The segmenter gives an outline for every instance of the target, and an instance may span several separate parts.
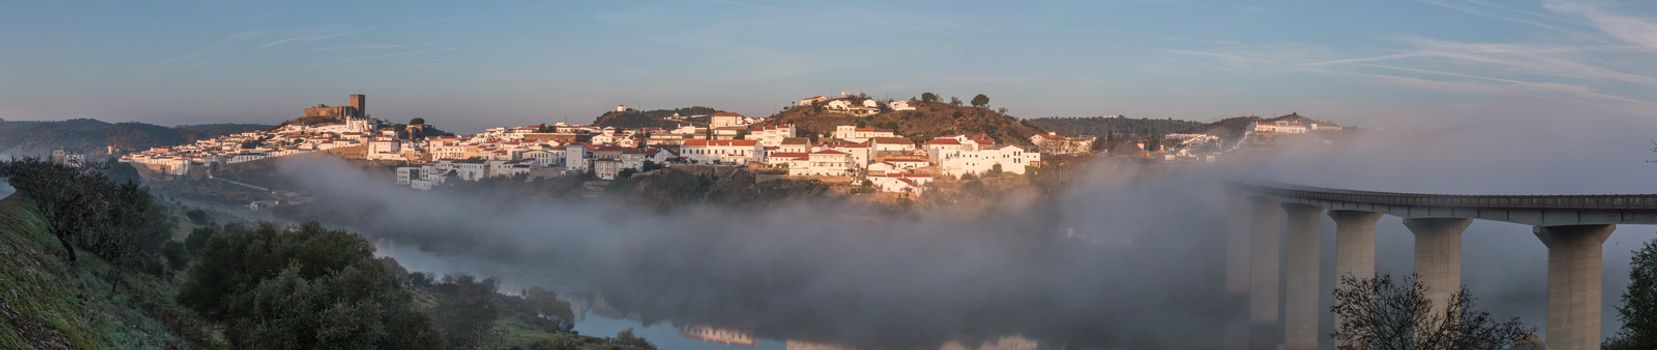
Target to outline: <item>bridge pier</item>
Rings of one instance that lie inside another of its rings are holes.
[[[1548,349],[1599,349],[1601,340],[1600,317],[1601,312],[1603,268],[1602,263],[1602,245],[1615,229],[1615,225],[1569,225],[1565,226],[1535,226],[1533,232],[1548,248],[1546,343]]]
[[[1285,272],[1284,339],[1284,350],[1316,350],[1318,346],[1319,301],[1320,249],[1320,225],[1323,208],[1301,204],[1286,203],[1281,205],[1287,215],[1284,224],[1285,259],[1283,263]]]
[[[1282,218],[1280,203],[1274,199],[1259,196],[1249,198],[1251,213],[1249,217],[1252,238],[1249,246],[1250,250],[1249,337],[1250,349],[1277,349],[1281,335],[1279,314],[1280,300],[1280,288],[1282,231],[1280,225]]]
[[[1375,226],[1382,213],[1348,210],[1331,210],[1328,214],[1334,221],[1336,225],[1336,262],[1335,269],[1337,278],[1343,277],[1362,278],[1373,278],[1375,274]]]
[[[1250,242],[1253,237],[1250,217],[1253,213],[1249,196],[1241,191],[1232,190],[1226,192],[1227,210],[1227,227],[1224,233],[1225,251],[1225,289],[1230,300],[1242,302],[1238,305],[1248,305],[1251,274],[1251,259]],[[1223,332],[1224,342],[1230,349],[1245,349],[1249,346],[1250,332],[1250,325],[1248,313],[1246,311],[1237,313],[1227,320]]]
[[[1247,295],[1250,285],[1250,241],[1252,237],[1250,224],[1253,213],[1249,198],[1242,193],[1227,193],[1226,198],[1228,202],[1228,225],[1225,237],[1225,284],[1227,292],[1233,295]]]
[[[1426,296],[1432,303],[1432,314],[1443,315],[1450,301],[1461,288],[1461,253],[1462,233],[1471,223],[1471,219],[1453,218],[1423,218],[1421,219],[1405,219],[1404,224],[1415,235],[1414,252],[1414,270],[1418,279],[1426,288]]]
[[[1345,278],[1367,279],[1375,277],[1375,226],[1382,214],[1374,212],[1347,210],[1331,210],[1328,214],[1335,222],[1336,245],[1335,260],[1336,288],[1340,288],[1340,279]],[[1341,324],[1338,314],[1335,322],[1336,328]]]

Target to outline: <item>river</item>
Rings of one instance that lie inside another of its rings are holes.
[[[377,254],[394,258],[408,270],[439,274],[463,273],[496,277],[501,281],[500,289],[505,292],[517,291],[532,287],[550,288],[559,293],[561,298],[571,303],[577,318],[574,330],[581,334],[602,337],[611,337],[626,329],[632,329],[635,335],[646,339],[659,348],[668,349],[712,350],[717,349],[789,349],[788,343],[784,340],[755,337],[740,331],[718,332],[713,333],[733,336],[737,340],[727,344],[696,339],[681,332],[681,327],[691,330],[706,330],[710,328],[689,324],[681,325],[670,322],[646,322],[604,309],[602,301],[589,297],[571,297],[576,287],[565,285],[545,285],[523,282],[527,280],[541,280],[541,276],[522,275],[521,270],[469,256],[437,255],[407,246],[382,240],[375,242]],[[743,341],[745,334],[750,343]],[[801,342],[795,341],[796,349]]]

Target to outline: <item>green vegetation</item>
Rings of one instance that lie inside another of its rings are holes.
[[[293,230],[280,230],[268,223],[246,232],[226,232],[210,239],[198,263],[190,268],[177,298],[179,303],[225,326],[225,337],[236,348],[366,348],[375,347],[409,349],[436,348],[440,338],[429,317],[418,311],[411,295],[400,287],[399,282],[372,256],[373,248],[368,242],[342,231],[324,229],[312,222]]]
[[[175,285],[161,265],[161,260],[151,249],[167,236],[154,237],[151,224],[141,224],[130,232],[116,224],[138,221],[160,222],[157,211],[138,209],[150,204],[145,192],[130,186],[104,199],[135,201],[135,207],[116,209],[102,215],[78,216],[85,211],[58,211],[57,220],[85,220],[80,225],[54,221],[36,207],[42,201],[77,201],[87,188],[116,186],[110,183],[92,184],[82,182],[99,181],[101,177],[26,159],[1,165],[19,191],[0,202],[0,257],[0,291],[6,291],[0,303],[0,349],[203,348],[223,347],[209,326],[193,317],[188,311],[170,301]],[[123,240],[145,248],[112,249],[107,245]],[[77,173],[53,180],[32,177],[69,172]],[[82,229],[65,238],[53,232],[67,228]],[[42,183],[67,183],[65,187],[42,187]]]
[[[207,124],[181,125],[173,128],[183,133],[186,139],[191,140],[199,140],[219,136],[257,130],[272,129],[273,125],[241,123],[218,123],[216,124]]]
[[[146,149],[152,147],[176,145],[214,136],[269,127],[263,125],[241,124],[216,124],[181,126],[174,128],[135,122],[109,123],[92,119],[72,119],[61,121],[0,121],[0,154],[7,154],[27,156],[42,156],[59,149],[94,154],[103,154],[106,145],[124,149]]]
[[[613,195],[621,195],[623,200],[650,207],[665,210],[703,203],[736,206],[764,205],[790,199],[807,198],[825,198],[828,193],[829,186],[817,180],[786,180],[756,181],[755,175],[743,169],[721,169],[713,167],[706,167],[709,171],[697,173],[686,169],[694,166],[679,166],[658,171],[615,180],[604,191]]]
[[[497,293],[495,280],[452,275],[437,282],[421,273],[409,273],[393,260],[373,258],[374,247],[353,234],[310,223],[288,229],[267,223],[248,228],[238,224],[219,225],[203,210],[165,210],[135,183],[113,184],[102,167],[69,168],[29,159],[0,163],[0,170],[19,191],[0,203],[0,262],[0,325],[0,348],[81,349],[130,348],[341,349],[378,348],[409,349],[531,348],[536,349],[652,349],[648,343],[625,334],[612,338],[585,337],[572,332],[574,315],[569,305],[550,291],[531,289],[517,297]],[[193,228],[179,240],[170,239],[173,226],[186,223]]]
[[[1426,287],[1413,277],[1394,282],[1390,276],[1383,275],[1373,278],[1359,278],[1343,277],[1335,293],[1335,304],[1330,308],[1338,317],[1339,323],[1332,335],[1338,349],[1506,349],[1535,340],[1534,329],[1525,327],[1516,317],[1506,321],[1497,321],[1487,312],[1477,310],[1472,295],[1464,288],[1454,295],[1441,314],[1433,312],[1431,302],[1426,295]]]
[[[146,191],[131,181],[118,185],[110,181],[100,167],[77,168],[58,166],[39,159],[25,158],[0,164],[0,174],[11,178],[10,183],[47,219],[49,232],[55,235],[71,263],[76,260],[75,251],[78,246],[103,259],[124,267],[153,274],[162,274],[167,267],[160,254],[162,244],[168,239],[173,223]]]
[[[1200,122],[1171,119],[1165,119],[1098,117],[1078,118],[1070,117],[1028,118],[1025,123],[1047,130],[1070,136],[1084,135],[1095,136],[1106,139],[1117,139],[1126,137],[1137,138],[1155,138],[1166,134],[1186,132],[1204,125]]]
[[[799,106],[787,109],[763,121],[760,125],[794,124],[802,137],[830,134],[839,125],[851,125],[890,130],[920,143],[937,136],[965,134],[971,137],[987,137],[998,143],[1025,146],[1031,145],[1030,137],[1043,131],[1016,118],[985,108],[975,108],[942,103],[921,101],[913,103],[917,110],[910,111],[889,111],[871,116],[859,117],[832,111],[819,110],[810,106]]]
[[[607,112],[597,117],[593,123],[594,126],[603,127],[634,128],[646,128],[653,127],[670,129],[679,126],[681,122],[671,121],[664,118],[677,114],[683,117],[689,117],[695,115],[709,115],[722,110],[699,106],[682,108],[645,111],[630,110],[622,112]],[[708,121],[704,118],[698,125],[706,126]]]
[[[1651,240],[1635,251],[1632,258],[1629,285],[1622,296],[1620,305],[1617,307],[1619,319],[1623,322],[1622,328],[1605,341],[1603,349],[1657,349],[1657,240]]]

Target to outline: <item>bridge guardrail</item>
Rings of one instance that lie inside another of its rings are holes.
[[[1263,184],[1243,182],[1232,182],[1231,186],[1250,192],[1292,198],[1383,205],[1437,207],[1559,209],[1608,210],[1657,210],[1657,194],[1546,195],[1462,195],[1344,190],[1285,184]]]

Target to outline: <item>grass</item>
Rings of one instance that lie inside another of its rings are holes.
[[[64,258],[66,253],[48,230],[45,221],[16,195],[0,201],[0,257],[0,301],[0,349],[147,349],[220,347],[222,343],[207,326],[198,323],[171,300],[177,282],[148,275],[122,270],[89,254],[78,254],[76,266],[70,266]],[[176,333],[186,334],[182,340]]]

